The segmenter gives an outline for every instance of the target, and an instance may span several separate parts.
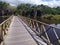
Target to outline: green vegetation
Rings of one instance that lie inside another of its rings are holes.
[[[21,4],[17,6],[17,11],[20,15],[21,14],[24,12],[26,13],[32,10],[33,10],[38,13],[40,10],[42,15],[48,14],[57,15],[55,14],[60,14],[60,7],[53,8],[55,7],[52,8],[45,5],[40,4],[42,5],[37,5],[25,4]],[[39,10],[39,11],[38,12],[38,10]]]
[[[16,10],[17,14],[18,14],[29,17],[30,15],[30,19],[32,17],[33,18],[40,19],[40,17],[48,14],[49,15],[60,15],[60,7],[55,7],[57,8],[54,7],[52,8],[45,5],[40,4],[42,5],[37,5],[25,4],[22,4],[18,5]]]
[[[1,23],[9,17],[10,16],[0,16],[0,23]]]
[[[12,14],[13,13],[13,9],[12,8],[8,3],[0,1],[0,16],[7,16]]]
[[[46,23],[56,23],[56,24],[60,23],[60,15],[43,15],[45,16],[41,16],[41,20]]]
[[[42,21],[46,23],[60,23],[60,7],[55,7],[57,8],[54,7],[52,8],[45,5],[35,5],[25,4],[21,4],[17,6],[17,13],[24,16],[36,19]]]
[[[12,16],[12,12],[14,12],[10,9],[10,5],[8,3],[0,1],[0,23],[7,19],[11,14]]]
[[[8,3],[0,1],[0,16],[5,16],[3,17],[2,17],[3,19],[6,15],[8,18],[8,16],[13,14],[16,15],[20,15],[24,16],[38,20],[48,23],[57,23],[58,22],[59,24],[60,16],[60,7],[54,7],[52,8],[42,4],[41,5],[37,5],[27,4],[20,4],[16,7],[10,6]]]

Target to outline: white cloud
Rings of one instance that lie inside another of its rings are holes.
[[[44,1],[40,0],[39,2],[38,0],[36,4],[38,5],[42,4],[47,5],[51,7],[53,7],[60,6],[60,0],[59,1],[55,0],[49,1]]]
[[[13,5],[16,5],[20,3],[30,3],[39,5],[42,4],[47,5],[51,7],[53,7],[60,6],[60,0],[3,0]]]

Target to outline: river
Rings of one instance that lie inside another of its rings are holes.
[[[60,45],[57,40],[60,40],[58,39],[57,39],[53,31],[53,28],[49,27],[50,26],[45,26],[45,27],[47,31],[47,33],[49,37],[51,43],[53,43],[53,45]],[[55,29],[56,32],[59,38],[60,38],[60,29]],[[50,25],[55,27],[60,28],[60,24],[54,25],[56,24],[50,24]],[[45,34],[44,35],[46,38]]]

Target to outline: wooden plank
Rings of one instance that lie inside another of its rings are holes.
[[[37,44],[28,32],[20,21],[20,19],[16,16],[13,17],[9,30],[9,33],[7,35],[5,40],[4,41],[5,45],[37,45]]]

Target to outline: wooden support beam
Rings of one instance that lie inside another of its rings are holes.
[[[45,28],[43,24],[42,26],[44,31],[48,41],[50,42],[50,40],[47,33]]]
[[[53,31],[55,35],[58,40],[59,44],[60,42],[60,40],[55,30],[55,28],[53,28]]]
[[[42,36],[40,37],[48,43],[48,45],[54,45],[48,41],[44,36]]]

